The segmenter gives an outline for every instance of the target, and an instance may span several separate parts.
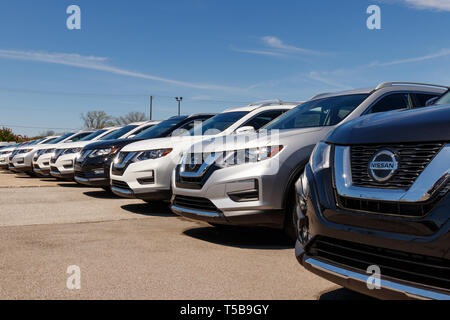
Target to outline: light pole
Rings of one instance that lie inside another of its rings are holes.
[[[178,103],[178,115],[180,115],[180,104],[183,98],[184,97],[175,97],[175,98]]]

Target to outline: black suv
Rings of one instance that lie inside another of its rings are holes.
[[[340,285],[359,292],[383,299],[450,299],[450,96],[450,91],[431,106],[420,109],[369,115],[351,121],[337,128],[322,142],[317,145],[303,174],[296,184],[297,196],[298,238],[296,244],[296,255],[299,262],[308,270]]]
[[[110,182],[109,170],[113,159],[120,150],[125,146],[134,142],[143,140],[170,136],[190,130],[196,124],[204,121],[214,116],[216,114],[203,113],[205,114],[195,114],[188,116],[185,115],[172,117],[153,126],[147,129],[130,139],[122,139],[101,141],[90,144],[83,148],[75,162],[74,168],[75,172],[75,180],[82,184],[96,187],[109,188]]]

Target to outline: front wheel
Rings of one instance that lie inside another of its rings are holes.
[[[284,225],[284,231],[286,235],[290,238],[295,241],[296,240],[298,235],[297,230],[298,219],[296,209],[295,193],[295,189],[290,191],[290,194],[287,202]]]

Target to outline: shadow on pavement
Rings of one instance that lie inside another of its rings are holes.
[[[376,300],[376,299],[366,295],[344,288],[340,288],[334,290],[328,291],[321,294],[318,298],[318,300],[356,300],[365,301]]]
[[[10,170],[6,169],[5,170],[1,170],[0,172],[3,174],[16,174]]]
[[[138,204],[129,204],[121,206],[121,208],[132,213],[149,216],[173,217],[177,217],[177,215],[172,212],[169,207],[169,204],[161,203],[147,204],[149,203],[140,203]]]
[[[79,184],[75,182],[66,181],[66,182],[57,183],[59,184],[57,185],[63,187],[80,188],[87,188],[86,186]]]
[[[36,176],[31,174],[25,173],[16,173],[16,178],[22,178],[20,179],[27,178],[36,178]]]
[[[123,199],[115,195],[111,192],[101,189],[97,191],[92,191],[84,192],[83,194],[87,196],[99,199]]]
[[[294,246],[293,241],[286,236],[282,231],[268,228],[246,227],[226,226],[212,227],[207,227],[193,228],[184,231],[184,234],[190,237],[222,245],[250,249],[292,249]]]
[[[51,177],[36,177],[40,179],[40,181],[45,182],[58,182],[59,180],[55,178]]]

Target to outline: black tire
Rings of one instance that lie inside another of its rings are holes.
[[[108,186],[104,186],[106,187],[101,187],[105,192],[112,193],[111,188]]]
[[[287,236],[294,241],[296,240],[298,235],[297,231],[297,227],[298,219],[296,211],[295,190],[293,186],[290,189],[290,193],[288,196],[285,215],[284,226],[284,231]]]

